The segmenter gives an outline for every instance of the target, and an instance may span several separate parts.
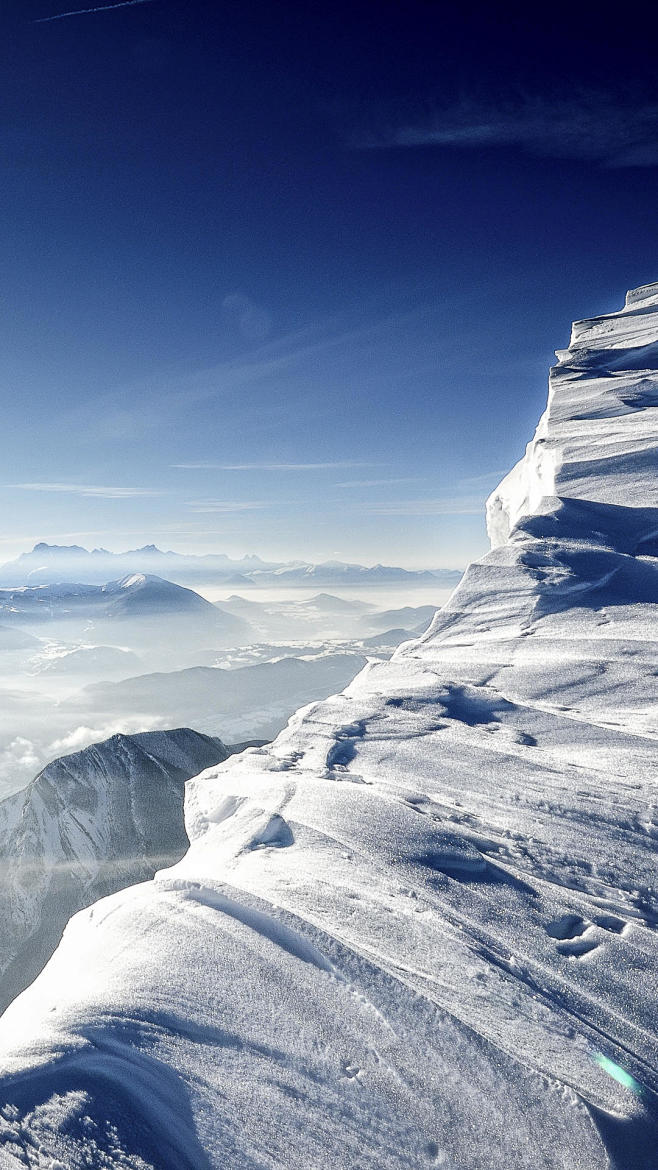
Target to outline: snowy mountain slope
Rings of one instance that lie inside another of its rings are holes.
[[[219,622],[221,616],[230,622],[230,617],[192,590],[156,576],[135,573],[102,585],[69,583],[29,586],[13,589],[0,589],[0,612],[5,620],[29,622],[60,619],[79,615],[119,620],[128,618],[170,615],[203,616],[210,622]]]
[[[371,604],[359,600],[339,598],[326,593],[320,593],[307,600],[299,603],[300,608],[332,614],[337,613],[342,613],[350,615],[364,612],[372,608]]]
[[[0,589],[0,622],[43,636],[69,641],[73,638],[111,643],[120,638],[132,649],[145,650],[154,665],[178,657],[176,648],[188,647],[192,654],[195,647],[244,645],[252,640],[252,629],[243,616],[225,612],[192,590],[153,575],[132,574],[101,586],[70,583],[30,586],[14,589]],[[163,621],[167,622],[167,637],[163,638]]]
[[[438,607],[433,605],[426,605],[417,607],[407,606],[394,610],[378,611],[372,614],[365,615],[361,620],[361,626],[365,629],[385,630],[397,627],[415,629],[419,627],[424,631],[434,616]]]
[[[74,696],[60,704],[60,711],[71,715],[72,721],[87,720],[93,711],[103,711],[105,716],[124,718],[137,714],[146,721],[153,716],[171,725],[188,722],[193,715],[197,726],[212,734],[221,730],[232,738],[247,737],[270,738],[279,731],[296,708],[314,698],[324,697],[345,686],[364,665],[367,659],[362,653],[321,653],[309,658],[287,657],[230,670],[207,667],[193,667],[182,670],[141,675],[115,683],[107,682],[88,685]]]
[[[358,636],[365,614],[375,607],[371,602],[336,597],[322,592],[306,600],[293,600],[284,592],[279,600],[274,593],[269,601],[259,602],[234,595],[218,603],[222,610],[244,618],[262,641],[278,641],[317,637],[346,638]]]
[[[366,651],[380,652],[388,655],[404,642],[417,638],[419,633],[425,633],[424,623],[418,630],[406,630],[401,627],[386,630],[363,639],[362,644]]]
[[[0,1021],[6,1167],[97,1166],[164,1170],[449,1167],[453,1170],[652,1170],[658,1138],[657,933],[656,873],[658,742],[658,421],[658,284],[630,294],[625,311],[575,326],[573,343],[551,375],[549,407],[523,463],[491,498],[493,552],[473,566],[423,638],[364,670],[345,692],[299,711],[275,743],[208,770],[187,786],[186,819],[192,846],[178,865],[75,916],[49,966]]]
[[[213,607],[205,599],[195,592],[160,577],[141,573],[134,573],[103,585],[101,591],[108,615],[122,617],[137,615],[160,615],[166,613],[189,613],[209,615]]]
[[[118,674],[124,677],[134,675],[141,665],[139,657],[132,652],[118,647],[98,645],[78,647],[71,650],[64,650],[54,654],[44,654],[35,660],[36,669],[41,673],[66,676],[71,675],[111,677]]]
[[[23,790],[0,802],[0,978],[0,1010],[34,978],[54,949],[71,914],[106,894],[152,876],[158,867],[181,857],[187,845],[182,812],[184,782],[202,769],[226,759],[231,751],[220,741],[184,728],[178,730],[115,736],[82,751],[53,761]]]

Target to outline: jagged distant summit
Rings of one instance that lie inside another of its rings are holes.
[[[0,1019],[0,1056],[10,1170],[21,1170],[33,1152],[77,1170],[88,1164],[89,1134],[109,1165],[314,1167],[395,1170],[433,1166],[530,1170],[652,1170],[658,1139],[658,1042],[656,1036],[658,769],[658,284],[629,293],[624,310],[574,325],[571,345],[550,375],[548,408],[524,459],[493,494],[489,508],[493,550],[473,565],[423,637],[403,645],[388,662],[370,663],[344,693],[301,709],[273,743],[208,770],[187,785],[186,820],[191,847],[178,865],[74,918],[47,969]],[[84,986],[75,979],[84,954]]]
[[[71,555],[88,555],[88,551],[81,546],[75,545],[51,545],[46,542],[37,542],[31,552],[20,554],[19,559],[28,558],[34,554],[52,556],[62,552]],[[105,551],[103,550],[94,550],[94,552]]]
[[[225,554],[190,555],[160,549],[152,543],[138,549],[115,553],[99,548],[90,551],[77,545],[63,546],[39,542],[32,549],[0,567],[0,586],[81,582],[100,583],[134,573],[152,573],[155,565],[158,574],[178,583],[222,583],[232,585],[288,585],[385,584],[390,583],[455,585],[462,574],[457,570],[412,570],[380,565],[369,567],[330,560],[318,565],[305,562],[268,562],[253,554],[234,560]]]

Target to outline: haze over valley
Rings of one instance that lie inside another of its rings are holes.
[[[127,734],[190,725],[207,734],[235,740],[274,737],[297,707],[343,688],[370,657],[388,658],[400,641],[423,630],[450,590],[445,583],[459,579],[460,572],[416,573],[390,568],[373,572],[358,566],[280,566],[252,570],[257,558],[248,558],[256,584],[221,557],[188,558],[150,549],[115,555],[41,545],[0,569],[0,792],[16,791],[53,758],[119,732]],[[172,568],[179,579],[195,578],[195,589],[140,570],[145,564]],[[128,570],[121,579],[99,583],[106,569]],[[336,593],[314,591],[329,580]]]

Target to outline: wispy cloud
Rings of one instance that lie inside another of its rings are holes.
[[[359,137],[354,144],[361,148],[411,147],[432,145],[459,148],[506,147],[515,146],[535,155],[557,158],[593,161],[607,167],[652,167],[658,165],[658,103],[638,100],[636,95],[614,95],[593,90],[580,90],[565,98],[525,94],[506,101],[467,99],[448,105],[434,107],[429,114],[407,117],[404,122],[390,118],[387,125]]]
[[[461,477],[457,482],[457,487],[461,490],[467,491],[471,490],[476,491],[481,489],[485,495],[495,487],[506,474],[508,469],[495,470],[475,476]]]
[[[355,363],[368,362],[373,386],[395,368],[397,377],[409,380],[436,367],[436,333],[432,333],[431,358],[420,357],[415,365],[402,357],[405,336],[413,337],[415,350],[424,349],[417,331],[429,321],[436,325],[436,302],[431,296],[409,309],[382,305],[374,298],[352,306],[348,314],[338,314],[257,345],[250,353],[228,358],[202,370],[180,373],[162,371],[156,376],[123,385],[74,408],[66,418],[70,426],[94,439],[134,441],[136,436],[160,431],[183,411],[187,413],[215,400],[223,399],[232,412],[233,423],[238,416],[244,424],[253,425],[253,402],[258,401],[261,424],[265,417],[271,425],[289,425],[291,405],[295,395],[301,407],[308,404],[308,383],[321,367],[326,377],[344,378],[346,369],[352,378]],[[378,466],[374,461],[361,462],[331,462],[336,467]],[[238,470],[263,469],[261,464],[231,466]],[[223,465],[203,461],[203,467],[223,469]],[[197,469],[200,464],[184,462],[182,468]],[[289,469],[305,470],[304,465],[292,464]],[[153,411],[153,399],[157,394],[158,410]],[[282,470],[282,464],[269,465],[272,470]],[[363,388],[365,374],[360,373],[360,383]],[[408,303],[403,296],[397,306]]]
[[[383,486],[388,486],[394,484],[420,482],[428,477],[417,477],[402,477],[375,479],[369,479],[345,481],[337,483],[335,487],[344,489],[356,489]]]
[[[118,733],[130,735],[146,731],[158,730],[166,726],[166,720],[161,717],[138,716],[125,718],[116,721],[91,727],[84,725],[80,725],[61,738],[54,740],[49,746],[46,753],[47,758],[81,750],[93,743],[102,741]]]
[[[254,302],[248,297],[240,293],[233,293],[223,298],[222,307],[225,316],[238,331],[247,341],[258,342],[264,341],[272,330],[272,320],[268,311]]]
[[[141,489],[111,486],[87,485],[53,482],[30,482],[24,483],[10,484],[9,487],[26,491],[69,494],[92,498],[117,499],[126,499],[142,497],[155,497],[162,496],[162,492],[146,489]]]
[[[187,506],[190,510],[196,513],[211,513],[226,514],[243,512],[256,510],[260,510],[268,506],[267,502],[263,501],[229,501],[210,499],[195,500],[188,501]]]
[[[205,470],[244,471],[248,472],[255,471],[276,472],[281,471],[288,472],[321,470],[375,466],[371,463],[350,461],[333,461],[329,462],[289,463],[272,463],[262,462],[234,464],[226,464],[210,462],[182,463],[172,465],[175,469],[188,470]]]
[[[375,515],[408,516],[459,515],[479,515],[483,513],[483,504],[481,499],[456,497],[454,498],[416,499],[373,504],[367,506],[367,511]]]
[[[87,14],[92,14],[152,2],[152,0],[120,0],[120,2],[107,5],[98,6],[79,10],[72,10],[37,19],[32,23],[47,23],[71,17]]]

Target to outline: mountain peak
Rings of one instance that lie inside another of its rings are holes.
[[[88,555],[88,550],[81,546],[75,545],[63,545],[51,544],[42,541],[35,544],[31,552],[21,556],[29,556],[33,554],[51,554],[55,553],[78,554]]]
[[[128,589],[139,587],[144,585],[149,581],[156,581],[160,579],[156,577],[151,577],[142,573],[134,573],[118,580],[117,584],[119,588]]]

